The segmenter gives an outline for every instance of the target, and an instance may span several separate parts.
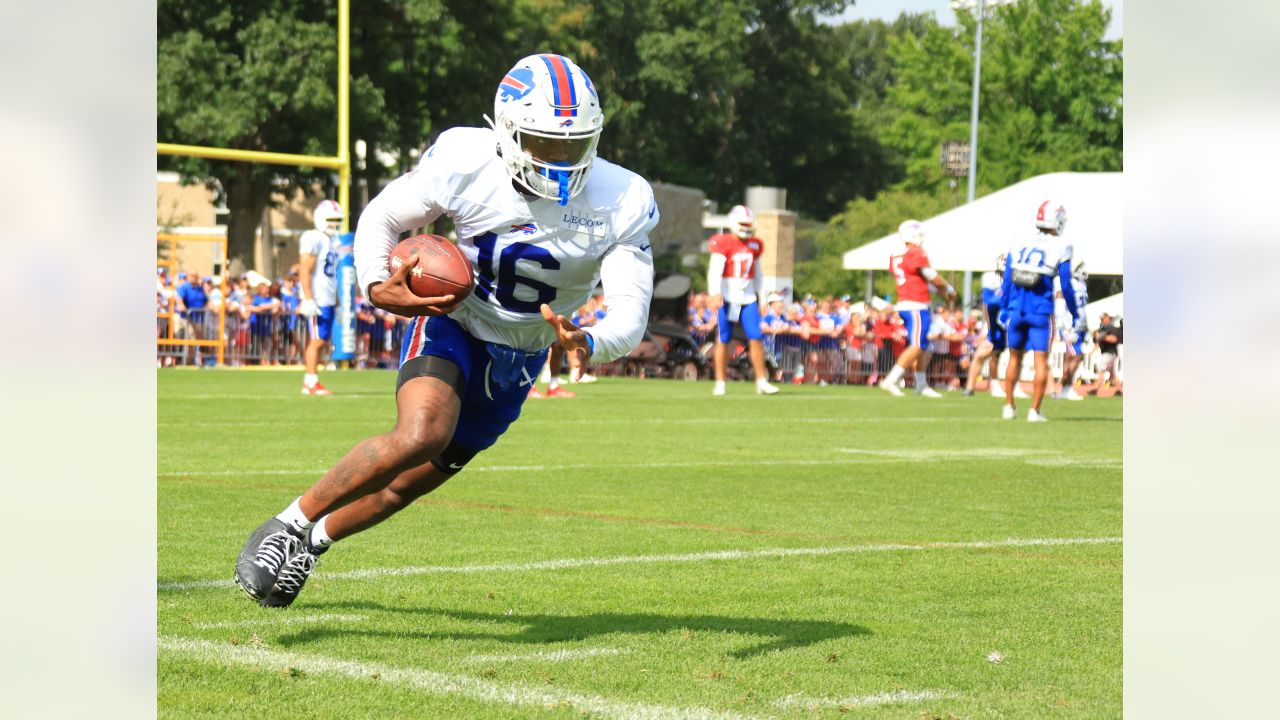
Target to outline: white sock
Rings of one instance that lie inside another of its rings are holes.
[[[917,392],[921,391],[928,386],[927,376],[925,372],[916,371],[914,374],[915,378],[915,388]]]
[[[548,382],[548,389],[551,390],[556,389],[560,384],[560,380],[558,376],[553,375]]]
[[[308,542],[312,549],[325,549],[335,541],[327,534],[327,515],[320,519],[317,523],[312,526],[308,538]]]
[[[318,383],[318,374],[304,374],[304,386],[308,387],[312,387]]]
[[[884,380],[884,384],[891,385],[896,385],[903,376],[905,371],[901,366],[895,365],[886,376]]]
[[[756,380],[757,387],[762,387],[769,384],[767,378],[762,377],[758,377]]]
[[[300,508],[300,497],[293,501],[289,507],[275,517],[289,526],[291,526],[301,534],[303,534],[314,524],[306,516]]]

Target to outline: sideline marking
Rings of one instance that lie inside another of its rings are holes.
[[[247,646],[168,636],[156,638],[160,650],[201,661],[228,666],[245,666],[260,671],[309,673],[400,685],[438,696],[459,696],[478,701],[543,709],[563,706],[614,717],[644,720],[749,720],[750,716],[698,707],[675,707],[616,700],[593,694],[494,682],[464,675],[457,675],[422,669],[405,668],[377,663],[359,662],[318,655],[311,655]]]
[[[363,615],[341,614],[317,614],[315,615],[303,615],[288,617],[275,617],[265,616],[261,618],[238,621],[199,623],[192,626],[198,629],[220,629],[242,627],[254,627],[268,625],[291,625],[321,622],[357,622],[367,620],[369,616]]]
[[[603,647],[605,648],[569,649],[523,653],[487,654],[470,655],[462,659],[462,663],[511,662],[526,662],[530,661],[551,662],[557,662],[598,656],[627,654],[629,650],[618,648]]]
[[[823,698],[798,695],[790,695],[776,702],[780,706],[807,706],[866,707],[940,699],[948,699],[958,697],[956,693],[936,690],[921,690],[917,691],[899,690],[868,695],[839,698]]]
[[[984,549],[988,548],[1108,544],[1121,543],[1121,537],[1099,537],[1095,538],[1042,538],[960,542],[925,542],[913,544],[889,543],[834,547],[780,548],[716,551],[682,554],[573,558],[517,563],[452,566],[410,566],[362,569],[322,575],[325,580],[352,579],[433,574],[471,574],[491,572],[519,572],[633,564],[671,563],[806,556],[823,556],[860,553],[941,549]],[[180,590],[231,587],[235,584],[229,579],[207,579],[190,581],[158,583],[158,590]]]

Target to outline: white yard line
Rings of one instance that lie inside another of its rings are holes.
[[[358,622],[367,620],[368,616],[364,615],[342,614],[288,615],[276,613],[249,620],[205,623],[198,623],[193,626],[198,629],[218,629],[244,627],[254,627],[278,625],[292,625],[325,622]]]
[[[584,713],[595,713],[611,717],[644,720],[747,720],[750,716],[698,707],[675,707],[612,699],[603,696],[539,686],[533,687],[511,683],[501,683],[468,676],[368,662],[359,662],[324,656],[302,654],[243,645],[233,645],[202,640],[161,636],[156,642],[161,651],[200,661],[227,666],[241,666],[264,672],[300,672],[314,675],[337,676],[411,688],[429,695],[462,697],[481,702],[542,709],[559,706],[570,707]]]
[[[506,573],[636,564],[677,563],[807,556],[822,556],[877,552],[1045,546],[1113,544],[1122,542],[1120,537],[1099,537],[1095,538],[1042,538],[960,542],[944,542],[909,544],[872,544],[838,547],[780,548],[718,551],[682,554],[575,558],[569,558],[534,562],[451,566],[410,566],[362,569],[322,575],[327,580],[442,574]],[[158,590],[182,590],[231,587],[234,583],[226,578],[159,583]]]
[[[725,418],[709,417],[666,419],[662,418],[642,418],[634,419],[622,418],[576,419],[522,417],[519,421],[520,425],[544,424],[557,426],[568,425],[701,425],[767,425],[772,426],[792,424],[879,424],[897,422],[918,423],[1000,421],[1000,418],[986,417],[941,418],[936,416],[924,417],[858,417],[842,416],[820,417],[782,418],[766,417]],[[314,420],[244,421],[229,420],[225,421],[165,421],[156,423],[158,427],[214,427],[317,426]],[[386,418],[372,418],[361,422],[372,424],[386,424]]]
[[[523,653],[487,654],[470,655],[462,659],[462,663],[528,662],[559,662],[599,656],[607,656],[625,654],[630,652],[624,648],[603,648],[569,649]]]
[[[935,690],[902,690],[877,693],[869,695],[837,698],[814,697],[799,695],[790,695],[776,702],[778,706],[827,707],[867,707],[891,704],[921,702],[929,700],[955,698],[957,693]]]
[[[1110,458],[1064,458],[1028,457],[1040,451],[1000,448],[984,448],[949,450],[881,451],[852,448],[840,448],[836,452],[856,457],[837,457],[814,459],[747,458],[743,459],[637,463],[609,462],[608,467],[623,469],[660,469],[718,467],[747,465],[756,466],[827,466],[858,465],[903,462],[929,462],[962,459],[1015,459],[1030,463],[1056,467],[1081,465],[1102,467],[1121,466],[1120,462]],[[309,469],[182,470],[158,472],[157,478],[182,477],[201,477],[322,475],[328,466]],[[603,463],[572,463],[574,464],[468,466],[467,472],[548,472],[601,469]]]

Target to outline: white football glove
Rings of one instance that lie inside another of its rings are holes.
[[[306,298],[301,301],[298,308],[298,314],[309,318],[318,314],[319,308],[314,299]]]

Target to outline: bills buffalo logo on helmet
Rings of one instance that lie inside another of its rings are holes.
[[[509,232],[518,232],[524,234],[532,234],[536,232],[536,225],[532,223],[512,225]]]
[[[519,67],[513,69],[505,75],[499,86],[499,92],[501,96],[501,102],[507,102],[522,99],[532,91],[534,86],[533,72],[527,68]]]

